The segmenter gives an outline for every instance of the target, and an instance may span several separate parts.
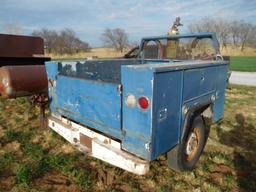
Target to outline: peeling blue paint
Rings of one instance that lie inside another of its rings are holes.
[[[121,141],[122,149],[144,159],[151,160],[155,159],[160,155],[168,151],[180,141],[181,135],[183,128],[185,116],[182,110],[184,106],[189,108],[203,101],[208,100],[214,97],[213,104],[213,109],[214,121],[219,120],[223,114],[225,92],[227,73],[227,63],[219,61],[187,61],[175,62],[168,60],[120,60],[98,60],[60,63],[56,62],[47,62],[46,67],[49,83],[50,110],[53,114],[60,115],[89,127]],[[134,107],[128,107],[125,102],[127,94],[133,94],[137,101],[142,96],[147,97],[150,106],[145,110],[140,109],[137,103]],[[120,85],[122,85],[122,91],[120,91]]]

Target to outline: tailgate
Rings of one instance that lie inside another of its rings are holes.
[[[60,115],[78,122],[102,132],[113,136],[120,139],[121,137],[121,96],[118,90],[118,84],[94,81],[78,78],[55,74],[55,77],[53,74],[58,71],[53,69],[47,69],[48,77],[49,81],[54,81],[54,83],[49,83],[49,94],[51,101],[51,112]],[[46,68],[51,68],[55,66],[52,64],[47,64]]]

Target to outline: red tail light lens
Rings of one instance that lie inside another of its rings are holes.
[[[144,110],[148,108],[149,106],[149,102],[148,98],[143,96],[144,97],[140,97],[138,101],[138,103],[141,109],[145,109]]]

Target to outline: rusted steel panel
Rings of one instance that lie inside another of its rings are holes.
[[[25,36],[14,35],[0,34],[0,67],[2,66],[27,65],[44,65],[44,62],[50,60],[50,58],[44,56],[44,44],[43,39],[39,37]]]
[[[38,37],[25,36],[13,35],[0,34],[0,57],[44,57],[44,43],[42,38]]]
[[[42,65],[34,65],[32,66],[9,66],[1,67],[0,70],[0,93],[3,97],[8,98],[13,98],[25,96],[29,96],[35,94],[43,93],[47,93],[47,77],[45,69],[46,68]]]
[[[80,143],[86,147],[87,147],[87,148],[90,152],[92,148],[92,138],[89,137],[85,135],[80,133]]]

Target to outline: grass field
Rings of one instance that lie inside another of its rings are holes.
[[[137,176],[110,165],[94,158],[89,157],[77,151],[63,139],[51,130],[40,126],[40,122],[38,118],[39,112],[37,108],[33,108],[25,98],[5,101],[0,98],[0,192],[10,191],[15,192],[35,192],[39,191],[60,192],[68,191],[71,192],[94,191],[143,191],[147,192],[154,191],[164,192],[171,191],[204,191],[208,192],[223,191],[256,191],[256,161],[255,157],[256,153],[256,99],[255,101],[256,88],[238,86],[234,86],[231,90],[227,90],[227,98],[225,104],[225,112],[223,120],[212,128],[205,151],[195,169],[191,172],[179,173],[169,170],[166,164],[165,155],[151,163],[150,172],[145,176]]]
[[[256,56],[232,56],[230,62],[231,62],[230,67],[232,71],[236,71],[251,72],[256,72]]]

